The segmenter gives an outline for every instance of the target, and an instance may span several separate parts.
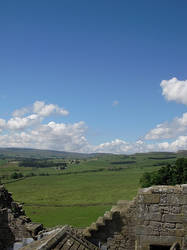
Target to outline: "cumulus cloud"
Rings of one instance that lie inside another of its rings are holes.
[[[33,105],[33,112],[38,113],[45,107],[45,103],[41,101],[36,101]]]
[[[181,136],[177,137],[174,141],[170,143],[168,142],[164,142],[156,144],[158,148],[159,151],[175,151],[173,152],[180,150],[186,150],[187,146],[187,136]]]
[[[77,123],[71,124],[60,123],[56,123],[52,121],[47,124],[41,124],[34,129],[26,131],[22,131],[13,133],[6,133],[0,136],[0,147],[26,147],[30,148],[49,149],[68,151],[81,152],[82,148],[87,147],[88,143],[85,137],[85,133],[87,128],[82,121]]]
[[[69,114],[70,113],[66,110],[57,106],[58,105],[50,104],[46,105],[44,102],[40,101],[36,101],[33,105],[33,112],[39,114],[41,116],[45,116],[43,117],[49,116],[56,113],[56,114],[63,115],[65,116]]]
[[[44,119],[44,118],[54,114],[65,116],[69,114],[69,112],[63,108],[59,107],[58,105],[50,104],[45,104],[45,102],[41,101],[37,101],[30,107],[24,107],[20,109],[15,110],[13,113],[13,117],[9,119],[6,123],[6,126],[4,124],[3,129],[7,128],[11,130],[17,130],[30,128],[32,126],[40,124]],[[2,119],[0,121],[0,129],[2,129],[1,127]]]
[[[177,117],[172,120],[174,121],[162,123],[157,125],[156,128],[155,128],[151,130],[145,135],[145,139],[148,140],[163,139],[167,139],[174,138],[187,132],[187,113],[185,113],[181,116],[183,117]]]
[[[4,119],[0,119],[0,132],[2,132],[6,125],[6,121]]]
[[[103,143],[97,146],[94,147],[96,148],[93,148],[95,152],[101,152],[105,153],[106,152],[111,153],[116,152],[114,153],[119,153],[123,152],[125,153],[131,151],[132,147],[130,144],[124,141],[119,139],[116,139],[110,142]]]
[[[12,115],[15,117],[21,117],[30,112],[30,109],[25,107],[24,108],[18,109],[14,111]]]
[[[180,117],[176,117],[170,122],[165,122],[157,125],[156,127],[152,129],[145,135],[144,139],[147,140],[152,140],[169,139],[173,139],[179,136],[181,136],[187,133],[187,113],[182,113],[184,114]],[[181,81],[176,78],[171,78],[173,79],[165,80],[161,81],[162,94],[166,99],[170,101],[174,101],[187,105],[187,80]],[[166,147],[166,144],[162,144],[160,145],[165,145]]]
[[[28,108],[23,108],[14,112],[14,116],[8,120],[0,119],[0,129],[2,130],[0,136],[0,147],[25,147],[29,148],[50,149],[64,151],[78,152],[85,153],[97,152],[114,153],[132,153],[138,151],[143,151],[145,148],[144,142],[140,141],[140,140],[133,144],[132,144],[120,139],[116,139],[110,142],[106,142],[96,146],[89,143],[86,137],[87,125],[82,121],[71,124],[67,123],[56,123],[55,121],[51,121],[47,123],[43,123],[44,117],[52,115],[52,114],[67,115],[68,111],[65,110],[53,104],[47,104],[47,106],[44,102],[38,101]]]
[[[163,80],[160,85],[162,89],[162,94],[167,100],[171,101],[175,101],[179,103],[181,103],[187,105],[187,80],[181,81],[176,78],[173,78],[169,80]]]
[[[86,136],[85,136],[87,128],[84,122],[78,122],[73,124],[57,123],[53,121],[46,124],[41,124],[36,128],[32,130],[15,132],[11,133],[0,134],[0,147],[22,147],[44,149],[51,149],[55,150],[64,151],[86,153],[91,153],[95,152],[100,153],[109,153],[126,154],[130,154],[139,152],[162,151],[176,151],[180,149],[185,149],[187,146],[187,136],[181,136],[177,138],[174,142],[170,143],[166,142],[151,144],[149,144],[143,141],[139,141],[132,143],[130,143],[120,139],[117,139],[110,142],[106,142],[99,145],[91,145],[87,140]]]
[[[154,151],[158,151],[158,145],[156,144],[148,144],[143,141],[144,140],[139,140],[135,142],[131,143],[125,141],[120,139],[116,139],[110,142],[103,143],[97,146],[91,148],[95,152],[110,153],[125,154],[129,154],[147,152]]]
[[[143,139],[130,143],[121,139],[115,139],[111,141],[102,143],[98,145],[93,145],[89,143],[86,137],[87,125],[82,121],[74,123],[57,123],[53,120],[45,124],[45,117],[49,117],[54,114],[64,116],[68,115],[68,111],[54,104],[47,104],[41,101],[37,101],[30,106],[31,107],[22,108],[13,112],[13,116],[8,120],[0,119],[0,147],[22,147],[44,149],[50,149],[62,151],[67,151],[85,153],[91,153],[95,152],[106,153],[129,154],[140,152],[161,151],[176,151],[180,149],[187,149],[187,137],[185,134],[187,131],[187,113],[184,113],[181,117],[177,117],[170,122],[161,123],[147,133]],[[147,140],[159,139],[170,139],[175,137],[174,141],[169,143],[168,141],[153,143],[148,143]]]
[[[65,116],[70,112],[54,104],[46,104],[40,101],[36,101],[31,107],[27,108],[22,108],[13,112],[13,116],[8,120],[0,119],[0,147],[25,147],[32,148],[49,149],[69,151],[80,152],[90,151],[90,147],[85,136],[87,128],[84,122],[82,121],[71,124],[62,123],[58,123],[51,121],[47,123],[43,123],[45,117],[55,114]]]
[[[7,128],[11,130],[18,130],[27,128],[39,123],[42,119],[42,118],[35,114],[31,114],[33,115],[30,115],[26,117],[14,117],[8,120],[7,123]]]
[[[13,116],[16,117],[22,117],[27,114],[27,115],[32,113],[37,114],[40,116],[45,117],[49,116],[53,114],[57,114],[60,115],[65,116],[69,114],[69,111],[65,110],[65,109],[58,106],[59,105],[51,104],[45,104],[45,102],[41,101],[37,101],[30,107],[24,107],[20,109],[18,109],[13,112]]]
[[[1,129],[5,127],[6,125],[6,121],[4,119],[0,119],[0,127]]]

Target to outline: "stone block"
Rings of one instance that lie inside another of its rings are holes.
[[[187,223],[183,223],[183,227],[186,233],[187,236]]]
[[[175,223],[164,223],[163,226],[164,229],[175,229]]]
[[[149,250],[150,249],[149,246],[142,246],[142,247],[138,249],[142,250]]]
[[[146,226],[150,225],[150,221],[146,221],[146,219],[143,223],[145,227]]]
[[[187,216],[185,214],[183,218],[183,223],[186,224],[187,224]]]
[[[164,244],[162,245],[171,245],[177,240],[179,240],[174,236],[159,236],[141,235],[140,241],[142,244],[146,244],[148,245],[152,244],[155,245],[159,243],[160,245]],[[180,241],[179,242],[180,244]]]
[[[184,185],[181,185],[183,193],[186,194],[187,194],[187,184],[182,184]]]
[[[168,195],[164,193],[163,193],[161,194],[160,195],[160,203],[161,205],[165,205],[165,207],[168,203],[169,205],[168,199]]]
[[[179,223],[176,223],[176,229],[183,229],[183,224]]]
[[[177,206],[178,205],[184,204],[183,203],[183,195],[177,194],[168,194],[167,196],[168,204]]]
[[[163,216],[159,213],[150,213],[142,215],[142,219],[144,220],[151,221],[161,221],[162,217]]]
[[[163,206],[164,205],[160,206],[160,212],[163,214],[169,214],[170,212],[170,207],[166,206],[167,205]]]
[[[176,230],[175,229],[171,230],[173,229],[164,229],[160,232],[160,236],[167,236],[165,237],[170,236],[176,236]]]
[[[180,214],[175,215],[173,214],[165,214],[162,219],[163,219],[164,222],[168,222],[181,223],[183,220],[183,216]]]
[[[185,235],[184,238],[184,246],[186,246],[187,248],[187,235]]]
[[[149,226],[145,227],[147,226],[137,226],[136,229],[136,235],[146,235],[144,236],[148,235],[146,236],[151,235],[153,235],[158,236],[159,234],[159,230],[154,229],[153,227]]]
[[[183,198],[183,204],[186,205],[187,205],[187,195],[184,195]]]
[[[157,204],[151,204],[149,208],[149,211],[152,213],[158,213],[159,211],[159,205]]]
[[[144,193],[143,198],[144,203],[151,204],[156,204],[160,202],[160,195],[158,194],[145,194]]]
[[[180,214],[182,211],[182,207],[180,206],[171,206],[170,211],[171,213],[176,214]]]
[[[149,188],[145,188],[139,189],[138,193],[140,197],[141,194],[152,194],[153,188],[154,187],[147,187]]]
[[[177,229],[176,232],[176,237],[183,237],[184,235],[184,230],[182,229]]]
[[[176,187],[171,186],[162,185],[158,186],[154,186],[152,187],[153,189],[152,193],[160,193],[164,194],[164,193],[168,194],[169,193],[173,193],[175,188]]]
[[[183,205],[182,208],[182,212],[183,214],[187,215],[187,205]]]
[[[156,231],[160,231],[162,227],[162,223],[154,221],[151,221],[150,224],[151,228]]]
[[[32,235],[33,236],[37,235],[38,232],[43,230],[43,225],[38,223],[28,223],[26,226],[27,231],[29,231]]]

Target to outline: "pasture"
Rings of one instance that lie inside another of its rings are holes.
[[[139,180],[143,173],[149,171],[153,171],[159,168],[163,165],[175,161],[175,156],[169,156],[144,154],[132,155],[134,156],[112,155],[106,155],[101,157],[97,157],[89,159],[83,159],[77,164],[68,162],[68,168],[63,170],[58,170],[54,168],[37,168],[19,167],[18,163],[14,162],[0,161],[0,174],[10,176],[12,171],[19,171],[25,174],[33,171],[37,176],[30,177],[10,183],[5,184],[7,189],[12,193],[15,200],[24,204],[24,209],[27,215],[35,222],[43,223],[45,227],[50,227],[62,224],[68,224],[79,227],[83,227],[87,226],[99,217],[103,215],[105,211],[110,209],[118,200],[130,200],[135,196],[140,185]],[[49,176],[39,176],[41,172],[49,173]]]

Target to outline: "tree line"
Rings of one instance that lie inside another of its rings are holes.
[[[159,170],[152,172],[145,172],[141,178],[140,181],[141,187],[148,187],[154,185],[170,185],[183,184],[187,183],[187,159],[185,158],[181,158],[177,160],[174,165],[171,165],[169,164],[166,166],[161,167]]]
[[[59,169],[63,169],[67,168],[67,163],[63,162],[55,162],[47,160],[43,160],[29,159],[25,159],[19,162],[19,164],[20,167],[25,167],[40,168],[57,167],[61,168]]]

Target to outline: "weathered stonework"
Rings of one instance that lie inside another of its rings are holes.
[[[121,249],[128,250],[135,250],[166,249],[187,249],[187,184],[182,185],[172,186],[156,186],[140,190],[136,198],[131,202],[120,202],[109,212],[99,219],[84,231],[84,234],[87,239],[96,244],[101,244],[106,245],[108,250],[117,250]]]
[[[100,250],[99,248],[88,241],[83,237],[79,235],[76,230],[66,225],[67,226],[59,227],[47,232],[43,232],[41,236],[42,236],[39,240],[35,241],[28,245],[22,248],[21,250]]]
[[[23,210],[21,205],[13,201],[11,193],[8,192],[4,187],[5,186],[0,186],[0,250],[6,250],[7,248],[12,246],[16,241],[20,241],[24,238],[28,238],[33,237],[38,233],[38,231],[43,229],[42,225],[40,224],[31,223],[31,220],[27,217],[26,216]]]
[[[105,213],[103,217],[99,217],[98,219],[82,232],[67,226],[57,228],[49,232],[43,231],[38,238],[39,239],[24,247],[23,250],[29,250],[33,249],[44,250],[60,249],[69,250],[83,249],[88,250],[88,249],[127,250],[187,250],[187,184],[174,186],[155,186],[148,188],[139,190],[138,195],[131,201],[120,201],[109,211]],[[3,250],[17,240],[27,237],[34,237],[42,228],[42,226],[31,223],[29,218],[25,216],[22,206],[16,203],[12,200],[11,195],[2,185],[0,191],[0,249]]]

